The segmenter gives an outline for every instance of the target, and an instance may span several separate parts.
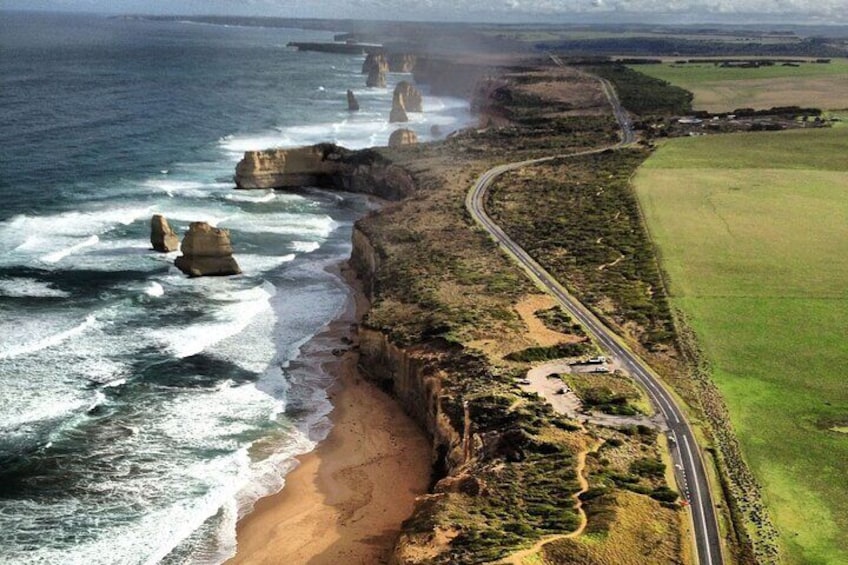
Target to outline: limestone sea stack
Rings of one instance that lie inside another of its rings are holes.
[[[386,88],[386,73],[378,68],[375,67],[370,70],[366,82],[366,86],[371,87]]]
[[[353,91],[348,89],[347,94],[348,110],[352,112],[358,111],[360,110],[360,106],[357,100]]]
[[[162,215],[157,214],[152,216],[151,221],[151,233],[150,238],[151,244],[154,250],[165,253],[176,251],[179,247],[179,239],[176,233],[171,229],[166,218]]]
[[[419,141],[416,133],[409,129],[403,128],[395,131],[390,135],[388,143],[389,147],[396,147],[415,144]]]
[[[407,81],[401,81],[396,85],[393,96],[395,98],[399,98],[402,100],[404,107],[407,112],[423,112],[423,98],[421,93],[417,88]]]
[[[389,72],[389,63],[383,53],[376,52],[368,53],[362,67],[361,73],[368,75],[375,69],[384,74]]]
[[[393,98],[392,108],[390,112],[389,123],[408,122],[409,120],[402,97],[398,96],[396,92]]]
[[[181,246],[182,255],[176,258],[175,265],[184,273],[192,277],[207,276],[223,276],[239,274],[241,270],[232,255],[232,248],[228,230],[218,228],[214,228],[205,222],[192,222]]]

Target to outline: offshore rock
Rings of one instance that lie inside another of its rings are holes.
[[[394,97],[389,119],[389,123],[408,122],[409,120],[402,97],[398,96],[396,92]]]
[[[179,239],[177,235],[171,228],[168,223],[166,218],[162,215],[157,214],[152,216],[151,221],[151,233],[150,238],[151,244],[154,250],[165,253],[174,251],[179,248]]]
[[[188,231],[183,240],[181,248],[183,255],[176,258],[175,265],[184,273],[192,277],[207,276],[223,276],[239,274],[241,270],[232,255],[232,248],[228,230],[218,228],[214,228],[205,222],[192,222]]]
[[[397,147],[406,145],[410,145],[418,143],[418,138],[416,133],[409,129],[403,128],[395,131],[389,136],[388,147]]]
[[[366,82],[366,86],[371,87],[386,88],[386,73],[375,67],[370,70]]]
[[[238,188],[294,188],[308,186],[368,194],[391,200],[398,200],[412,193],[415,187],[412,177],[405,169],[393,164],[377,150],[371,149],[352,151],[330,143],[324,143],[311,146],[286,150],[248,151],[237,166],[235,180]]]
[[[316,145],[285,150],[277,149],[245,152],[244,157],[236,167],[235,181],[238,188],[244,189],[265,188],[286,188],[308,186],[324,186],[326,176],[335,174],[338,170],[339,148],[331,144],[320,144]]]
[[[409,112],[423,112],[423,98],[421,93],[417,88],[407,81],[401,81],[396,86],[393,95],[393,104],[395,99],[400,99],[403,103],[404,109]]]
[[[390,71],[389,63],[383,53],[376,52],[372,52],[367,55],[362,67],[361,73],[368,75],[375,69],[379,72],[384,74]]]
[[[360,106],[352,90],[348,89],[347,94],[348,110],[352,112],[360,110]]]

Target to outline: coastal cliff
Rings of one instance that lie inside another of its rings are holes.
[[[237,166],[234,179],[238,189],[288,189],[308,186],[368,194],[389,200],[398,200],[411,193],[414,185],[411,175],[404,169],[393,164],[376,149],[352,151],[328,142],[311,146],[291,149],[274,149],[258,151],[247,151]]]

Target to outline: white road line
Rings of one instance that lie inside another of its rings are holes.
[[[701,497],[699,484],[698,483],[697,476],[693,481],[694,484],[695,494],[698,501],[697,507],[699,512],[701,522],[701,526],[704,533],[704,545],[706,552],[706,557],[707,563],[713,563],[712,559],[708,535],[706,520],[703,507],[703,501]],[[687,435],[683,435],[684,443],[691,467],[693,471],[696,469],[694,459],[689,444]]]

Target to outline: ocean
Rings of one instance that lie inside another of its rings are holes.
[[[299,52],[285,46],[290,41],[329,41],[328,32],[107,18],[98,16],[1,12],[0,17],[0,425],[0,561],[7,563],[220,563],[235,551],[235,523],[259,497],[279,490],[296,454],[310,450],[326,433],[330,376],[322,373],[313,337],[344,310],[350,292],[334,268],[349,255],[352,224],[373,206],[362,196],[308,188],[288,192],[235,190],[231,175],[244,150],[332,141],[351,148],[385,144],[394,127],[387,124],[393,83],[410,77],[391,73],[388,89],[366,89],[361,56]],[[243,276],[188,279],[173,266],[174,254],[158,254],[149,248],[149,220],[153,213],[164,214],[178,234],[199,219],[229,229]],[[434,124],[444,133],[471,123],[465,101],[425,95],[425,114],[413,115],[409,125],[426,141]],[[351,87],[363,109],[349,114],[344,94]]]

